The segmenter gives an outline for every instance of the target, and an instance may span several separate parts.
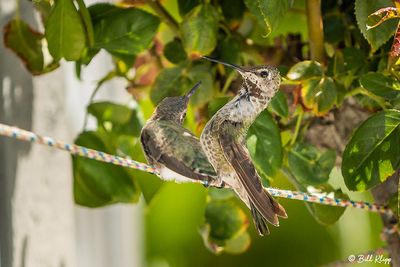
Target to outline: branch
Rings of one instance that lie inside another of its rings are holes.
[[[321,13],[321,0],[307,0],[306,5],[307,20],[309,40],[310,45],[311,59],[320,62],[324,62],[324,44],[323,25]]]
[[[179,30],[179,26],[177,22],[175,20],[165,9],[157,0],[145,0],[146,2],[149,6],[160,18],[165,24],[167,24],[174,33],[179,36],[180,35]]]
[[[399,181],[400,173],[400,168],[398,171],[384,182],[375,187],[371,190],[377,204],[383,205],[387,203],[390,199],[392,197],[397,193]],[[386,235],[387,248],[392,261],[392,267],[400,267],[400,236],[398,230],[393,233]],[[398,222],[393,212],[393,216],[389,216],[386,214],[381,214],[381,217],[384,227],[389,228]]]

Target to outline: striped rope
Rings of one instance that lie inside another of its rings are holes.
[[[154,174],[162,178],[157,170],[152,166],[129,159],[109,154],[77,145],[63,142],[55,140],[52,138],[35,134],[35,133],[0,123],[0,135],[10,137],[16,139],[44,145],[67,151],[73,155],[76,155],[92,159],[99,161],[130,168],[136,169]],[[272,196],[290,199],[294,199],[309,202],[332,206],[345,207],[350,207],[367,210],[371,212],[375,212],[392,216],[392,212],[387,207],[362,201],[355,201],[330,197],[327,193],[308,193],[277,189],[275,188],[265,188]],[[193,180],[193,182],[200,182],[196,180]]]
[[[332,206],[343,207],[351,207],[359,209],[363,209],[368,211],[373,212],[384,214],[392,215],[392,211],[386,207],[381,205],[376,204],[363,201],[357,201],[335,198],[331,197],[326,193],[307,193],[295,191],[286,190],[271,188],[266,188],[267,190],[272,196],[298,200]]]
[[[154,174],[159,175],[158,171],[152,166],[139,162],[129,159],[109,154],[99,151],[91,149],[81,146],[73,144],[69,144],[61,141],[55,140],[50,137],[38,135],[32,132],[20,129],[20,128],[10,126],[0,123],[0,135],[5,136],[24,141],[41,144],[63,150],[68,151],[70,154],[92,159],[99,161],[130,168],[136,169]]]

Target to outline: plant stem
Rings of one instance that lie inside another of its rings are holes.
[[[172,31],[178,36],[180,35],[179,30],[179,26],[177,22],[175,20],[165,9],[157,0],[145,0],[148,5],[160,18],[165,24],[169,26]]]
[[[224,96],[225,95],[229,88],[236,75],[236,74],[233,70],[228,76],[221,92]]]
[[[309,40],[310,45],[311,59],[320,62],[324,62],[324,44],[323,25],[321,13],[321,0],[306,0],[306,8],[307,20]]]
[[[88,41],[89,47],[92,47],[94,43],[94,34],[93,27],[90,15],[87,8],[84,3],[83,0],[76,0],[76,1],[78,4],[79,8],[79,12],[81,16],[84,23],[87,34]]]
[[[294,134],[292,139],[291,140],[290,144],[291,146],[294,145],[295,142],[297,138],[300,131],[301,123],[303,119],[304,112],[302,108],[300,108],[299,114],[297,120]]]
[[[111,71],[98,82],[96,87],[93,91],[89,99],[89,105],[93,102],[94,98],[103,84],[107,81],[111,79],[116,76],[116,73],[113,71]],[[83,125],[83,132],[86,128],[88,119],[88,113],[86,109],[86,112]]]
[[[381,97],[377,96],[362,88],[360,92],[362,94],[370,98],[376,102],[384,111],[386,108],[385,100]]]
[[[20,0],[16,0],[15,3],[15,17],[18,21],[20,18]]]
[[[382,183],[373,188],[371,191],[375,199],[377,204],[384,205],[397,193],[397,187],[399,182],[400,170],[397,171],[397,172]],[[386,235],[386,241],[389,254],[391,259],[391,263],[393,267],[400,267],[400,236],[397,231]],[[398,222],[394,214],[392,217],[382,214],[381,217],[384,227],[391,227]]]

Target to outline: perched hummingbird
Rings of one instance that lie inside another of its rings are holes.
[[[200,180],[205,185],[212,185],[213,180],[216,180],[216,173],[203,151],[198,138],[193,134],[182,126],[186,113],[189,100],[201,83],[199,81],[186,95],[177,97],[168,97],[164,99],[159,103],[151,117],[144,126],[141,132],[141,144],[148,163],[156,167],[163,179],[179,182],[189,182],[192,180]]]
[[[266,107],[279,88],[280,82],[280,76],[279,72],[276,68],[269,66],[259,66],[248,68],[242,67],[206,57],[201,57],[207,60],[222,64],[232,68],[239,72],[243,79],[243,82],[237,95],[217,112],[206,125],[201,135],[200,140],[202,146],[209,160],[218,174],[218,179],[222,179],[225,184],[236,192],[243,202],[250,208],[255,225],[260,235],[269,234],[269,230],[266,224],[268,222],[276,226],[280,225],[277,216],[288,218],[285,210],[263,187],[259,176],[251,160],[246,144],[246,135],[248,129],[257,117]]]

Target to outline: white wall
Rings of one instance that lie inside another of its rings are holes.
[[[114,266],[121,267],[144,266],[142,209],[140,205],[120,205],[99,209],[89,209],[75,206],[73,202],[71,162],[70,156],[66,153],[38,145],[34,145],[0,137],[0,267],[7,267],[107,267]],[[72,64],[64,64],[55,72],[34,78],[28,73],[14,54],[4,47],[0,39],[0,122],[17,126],[59,139],[71,142],[82,127],[83,116],[87,102],[96,82],[111,66],[110,59],[103,55],[97,57],[90,67],[83,71],[83,82],[76,81]],[[124,89],[125,84],[121,81],[115,81],[104,86],[99,94],[99,98],[126,103],[130,99]],[[12,17],[15,0],[0,0],[0,25],[1,27]],[[31,5],[26,1],[21,1],[21,16],[33,24],[34,17]]]

